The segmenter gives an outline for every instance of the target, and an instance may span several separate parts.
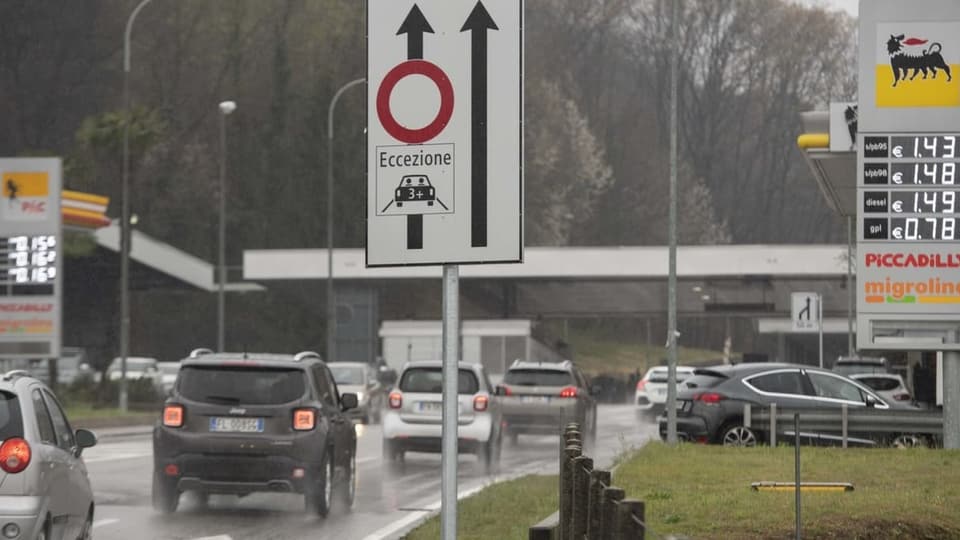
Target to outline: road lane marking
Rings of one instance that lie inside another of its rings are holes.
[[[115,518],[106,518],[108,519],[103,519],[95,521],[92,525],[93,528],[96,528],[108,525],[111,525],[120,521],[119,519]]]
[[[224,535],[208,536],[202,537],[198,537],[191,540],[232,540],[232,537],[224,534]]]

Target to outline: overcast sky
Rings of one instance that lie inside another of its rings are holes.
[[[859,0],[798,0],[804,3],[812,5],[825,5],[830,6],[836,9],[841,9],[846,11],[852,15],[857,16],[858,10]]]

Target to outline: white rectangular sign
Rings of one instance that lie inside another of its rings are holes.
[[[819,297],[817,293],[811,292],[795,292],[791,294],[791,310],[792,328],[793,332],[818,332],[820,321],[819,308]]]
[[[523,253],[522,188],[523,137],[522,34],[523,1],[514,0],[368,0],[368,175],[366,265],[380,266],[521,262]]]

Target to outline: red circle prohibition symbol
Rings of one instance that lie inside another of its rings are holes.
[[[378,117],[385,130],[396,139],[402,142],[410,144],[417,144],[426,142],[434,138],[444,129],[451,118],[454,106],[454,97],[452,85],[446,74],[437,66],[429,61],[417,59],[403,62],[389,71],[382,81],[378,90],[376,104]],[[430,79],[436,86],[440,94],[440,107],[438,113],[431,123],[419,129],[409,129],[399,124],[394,117],[390,108],[390,97],[397,83],[405,77],[410,75],[421,75]]]

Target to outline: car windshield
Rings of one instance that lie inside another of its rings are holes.
[[[299,369],[257,368],[226,366],[188,366],[181,370],[178,386],[179,393],[185,398],[196,401],[221,404],[273,405],[287,403],[302,398],[305,392],[304,371]]]
[[[399,386],[401,391],[416,393],[442,393],[442,371],[440,367],[417,367],[408,369],[404,372]],[[479,383],[473,371],[466,369],[460,369],[458,380],[458,394],[475,394],[479,388]]]
[[[900,385],[899,379],[887,377],[858,377],[857,380],[872,389],[878,391],[888,391],[897,389]]]
[[[335,381],[338,385],[364,385],[364,368],[360,366],[338,366],[334,364],[330,364],[329,367]]]
[[[701,372],[689,377],[683,381],[685,386],[688,388],[712,388],[728,378],[712,372]]]
[[[16,395],[8,392],[0,392],[0,441],[15,437],[24,437],[22,420],[19,400]]]
[[[507,372],[504,378],[504,382],[509,385],[526,386],[566,386],[574,383],[571,372],[545,369],[514,369]]]
[[[668,374],[667,369],[660,370],[658,369],[650,372],[647,377],[647,381],[653,383],[668,383]],[[676,374],[677,382],[684,382],[691,374],[686,371],[677,370]]]

